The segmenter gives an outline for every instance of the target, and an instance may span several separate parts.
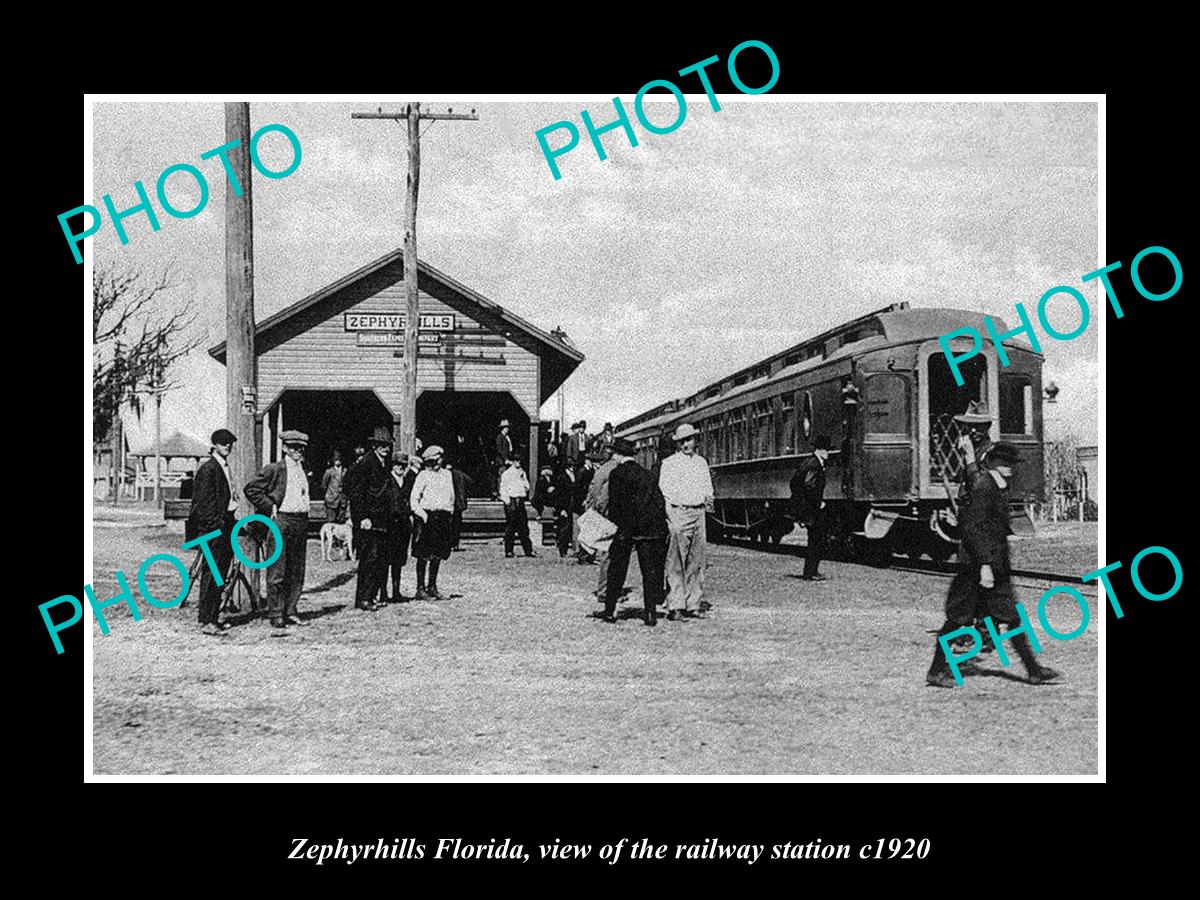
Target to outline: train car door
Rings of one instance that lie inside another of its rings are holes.
[[[992,415],[991,434],[993,440],[999,440],[997,413],[999,406],[998,360],[994,348],[988,341],[980,353],[959,365],[964,384],[960,387],[956,384],[947,359],[936,339],[921,344],[918,353],[918,468],[920,497],[924,499],[946,499],[945,481],[954,485],[965,465],[956,445],[962,430],[954,416],[965,411],[970,401],[985,400]],[[973,346],[966,338],[954,338],[951,343],[951,349],[960,354]]]

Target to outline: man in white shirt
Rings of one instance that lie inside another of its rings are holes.
[[[699,616],[701,612],[706,544],[706,512],[713,509],[714,490],[707,461],[695,452],[697,429],[686,423],[677,428],[673,436],[678,451],[662,461],[659,486],[666,502],[669,536],[666,564],[667,581],[670,589],[667,602],[669,619],[675,619],[679,613],[686,617]]]
[[[504,505],[506,520],[504,543],[505,558],[514,558],[514,537],[519,537],[525,557],[534,557],[528,525],[525,503],[530,493],[530,485],[519,458],[515,453],[510,453],[507,462],[507,467],[500,477],[499,498]]]
[[[431,445],[422,452],[425,467],[415,478],[410,499],[414,521],[412,552],[417,561],[418,588],[415,600],[433,600],[442,599],[437,582],[441,562],[449,558],[452,544],[452,517],[454,506],[454,487],[451,472],[442,467],[443,451],[439,445]]]
[[[281,629],[289,625],[308,626],[298,615],[298,603],[305,578],[309,513],[309,487],[302,461],[309,441],[306,433],[288,429],[281,434],[284,453],[284,460],[266,465],[259,474],[245,485],[245,496],[254,506],[257,512],[275,518],[283,538],[283,545],[278,559],[268,571],[268,609],[272,627]]]

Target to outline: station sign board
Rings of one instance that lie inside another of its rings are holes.
[[[349,332],[397,332],[405,329],[405,316],[401,314],[377,313],[345,313],[344,318],[344,329]],[[419,316],[418,332],[453,332],[455,328],[455,316],[452,312],[445,314],[423,314]]]

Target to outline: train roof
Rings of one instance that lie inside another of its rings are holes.
[[[947,308],[911,309],[905,301],[864,315],[783,350],[707,385],[690,395],[664,403],[616,425],[616,431],[652,429],[676,420],[681,414],[698,412],[713,402],[727,399],[838,359],[857,355],[880,347],[926,341],[965,327],[975,328],[982,334],[987,335],[985,313]],[[993,316],[992,323],[999,333],[1007,330],[1006,322]],[[1030,351],[1030,346],[1006,339],[1003,344]]]

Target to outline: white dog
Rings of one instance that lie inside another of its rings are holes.
[[[336,544],[340,544],[344,547],[345,553],[344,559],[354,560],[356,558],[352,544],[352,525],[348,522],[341,524],[327,521],[320,529],[321,552],[323,561],[332,561],[332,552]]]

